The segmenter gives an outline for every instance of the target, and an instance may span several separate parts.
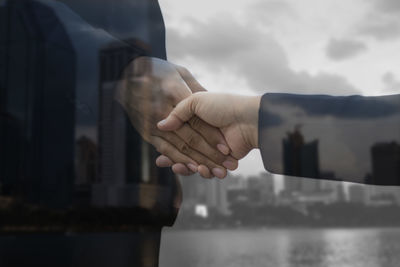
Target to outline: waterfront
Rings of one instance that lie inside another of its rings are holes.
[[[173,267],[177,266],[196,267],[305,267],[398,267],[400,260],[400,228],[324,229],[269,229],[247,230],[241,229],[219,230],[196,230],[178,231],[172,228],[164,228],[160,256],[160,267]]]

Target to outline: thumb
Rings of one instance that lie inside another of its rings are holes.
[[[197,103],[197,101],[195,101],[195,97],[196,96],[192,95],[191,96],[185,99],[178,103],[178,104],[171,112],[166,119],[163,120],[158,123],[157,126],[160,130],[165,131],[173,131],[179,129],[183,124],[191,119],[195,114],[195,107]]]
[[[183,67],[176,65],[174,65],[181,77],[188,86],[192,92],[193,93],[201,92],[205,92],[207,91],[194,77],[191,73],[190,71]]]

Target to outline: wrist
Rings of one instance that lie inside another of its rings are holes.
[[[243,126],[244,133],[247,144],[252,148],[258,148],[258,123],[259,111],[261,96],[251,96],[249,97],[245,97],[240,100],[242,104],[239,112],[240,116],[240,120]]]

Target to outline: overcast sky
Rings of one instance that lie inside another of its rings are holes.
[[[187,67],[209,91],[245,94],[259,94],[270,92],[316,93],[340,95],[360,94],[367,95],[393,94],[400,92],[400,0],[356,0],[350,1],[322,0],[217,0],[159,0],[161,5],[167,29],[167,48],[169,60]],[[244,174],[254,174],[263,170],[259,154],[255,152],[241,162],[238,172]]]

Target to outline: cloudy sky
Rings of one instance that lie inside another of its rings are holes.
[[[187,67],[209,91],[243,94],[262,94],[267,92],[320,93],[324,94],[345,95],[356,94],[373,95],[400,93],[400,0],[355,0],[351,1],[319,0],[201,0],[159,0],[162,8],[167,29],[167,45],[169,60]],[[238,172],[245,174],[254,174],[263,170],[260,155],[256,151],[242,161]]]

